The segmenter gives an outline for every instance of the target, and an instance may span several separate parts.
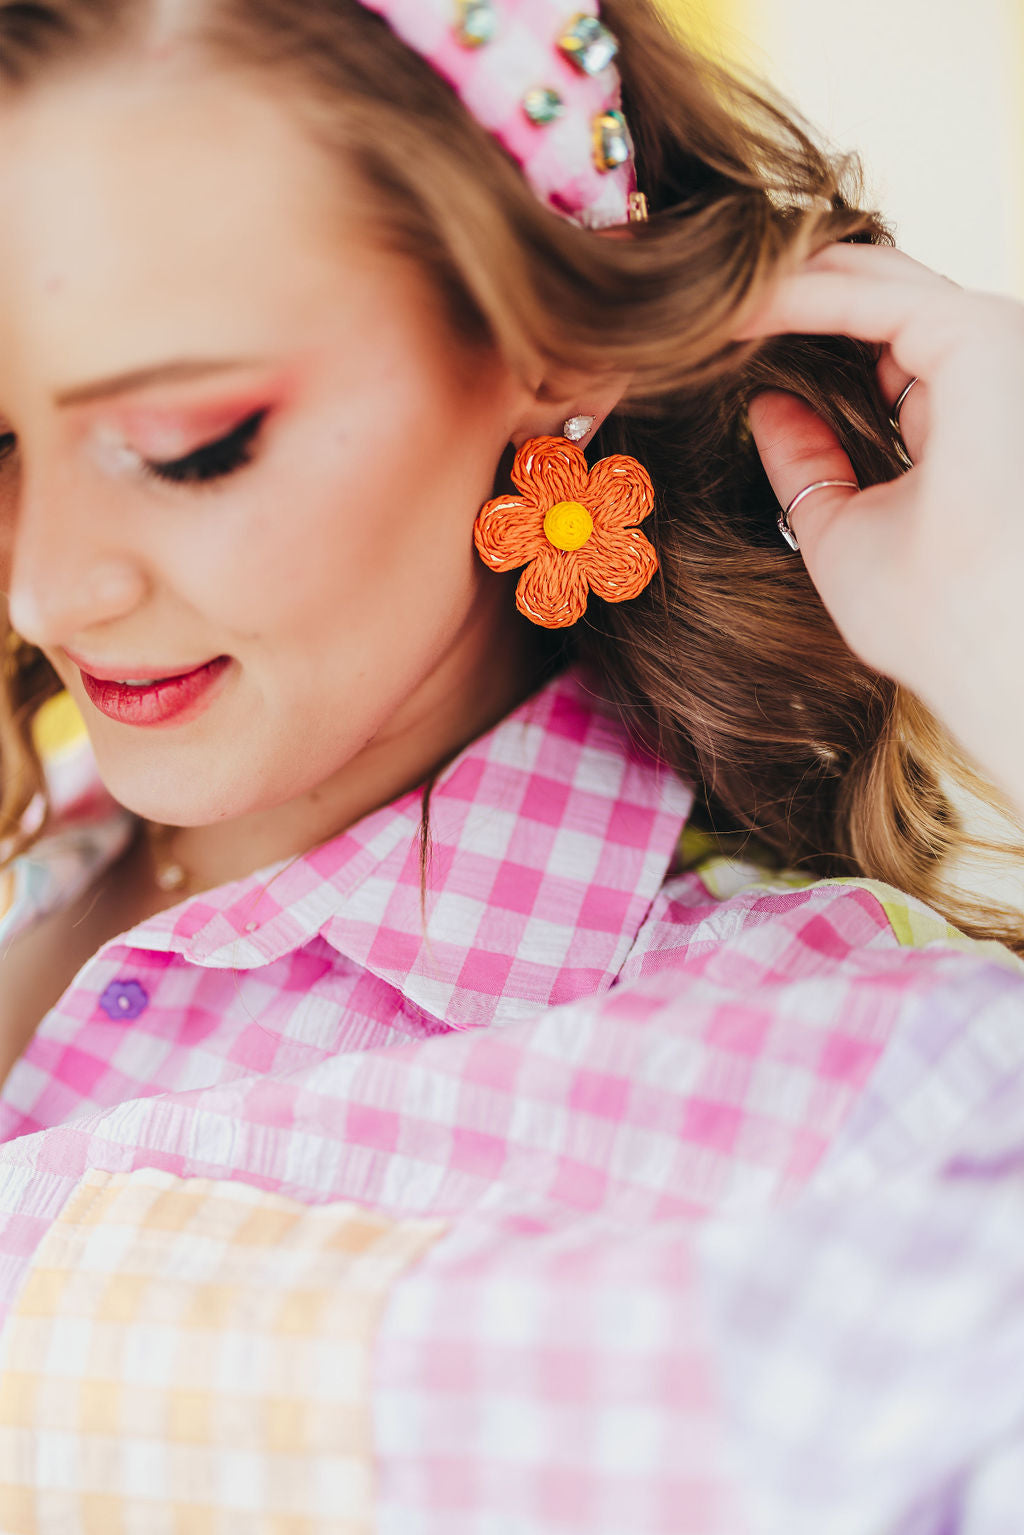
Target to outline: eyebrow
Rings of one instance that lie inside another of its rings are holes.
[[[55,395],[55,403],[58,408],[65,408],[109,398],[158,383],[198,378],[257,365],[267,361],[261,358],[242,359],[181,359],[124,373],[102,380],[74,387]]]

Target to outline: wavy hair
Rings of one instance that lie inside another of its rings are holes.
[[[1003,820],[1007,841],[970,830],[961,810],[965,798],[1006,814],[1004,805],[916,698],[860,663],[841,639],[797,556],[776,534],[778,507],[749,431],[745,405],[761,387],[783,388],[805,398],[837,432],[863,485],[901,473],[894,434],[874,377],[879,349],[849,338],[792,336],[739,345],[730,339],[774,279],[830,240],[893,244],[892,231],[878,212],[863,208],[860,161],[826,149],[798,113],[763,82],[709,59],[669,25],[650,0],[604,0],[603,14],[620,41],[619,66],[650,220],[613,239],[579,228],[542,205],[506,152],[480,127],[441,78],[355,0],[198,0],[175,13],[154,0],[0,0],[0,100],[18,95],[56,67],[82,67],[146,45],[157,29],[172,28],[179,51],[204,65],[273,81],[276,101],[298,114],[314,140],[363,174],[384,242],[418,261],[432,277],[458,339],[498,347],[512,367],[546,379],[552,398],[564,398],[573,380],[613,373],[630,378],[628,393],[594,442],[597,453],[629,452],[649,467],[659,498],[651,529],[662,574],[641,598],[620,607],[592,598],[587,617],[563,638],[560,658],[588,662],[594,688],[619,709],[636,735],[697,788],[710,826],[746,834],[778,862],[824,876],[859,875],[883,880],[927,901],[965,931],[1024,949],[1022,912],[966,886],[956,867],[1020,853],[1017,827]],[[46,787],[32,740],[31,718],[59,684],[39,651],[8,640],[0,716],[3,781],[0,828],[12,855],[26,846],[25,809]]]

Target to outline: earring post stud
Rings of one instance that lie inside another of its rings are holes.
[[[591,415],[580,414],[569,418],[563,425],[563,436],[570,441],[577,443],[583,440],[592,429],[596,418]]]

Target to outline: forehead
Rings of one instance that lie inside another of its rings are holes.
[[[267,328],[321,311],[333,285],[352,280],[354,266],[371,256],[354,181],[304,132],[298,117],[253,81],[212,73],[189,76],[155,65],[124,64],[42,83],[17,100],[0,101],[0,366],[26,346],[52,362],[55,376],[74,378],[103,370],[96,346],[106,333],[112,361],[124,357],[126,335],[139,358],[163,354],[179,320],[200,332],[216,318],[220,343],[231,346],[233,316],[244,326],[244,348],[261,344],[252,327],[264,316]]]

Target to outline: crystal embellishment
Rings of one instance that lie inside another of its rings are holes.
[[[563,426],[563,436],[572,442],[579,443],[586,437],[594,425],[595,417],[590,415],[578,415],[568,419]]]
[[[491,0],[458,0],[458,13],[455,25],[455,32],[458,39],[464,46],[474,48],[487,44],[493,40],[497,29],[497,16]]]
[[[594,120],[594,152],[595,162],[599,171],[608,172],[628,162],[633,155],[634,149],[625,116],[619,110],[608,110],[598,115]]]
[[[612,33],[595,17],[579,13],[570,23],[560,38],[558,46],[563,55],[582,72],[590,76],[597,76],[612,63],[618,52],[618,44]]]
[[[549,87],[539,87],[529,91],[524,98],[523,106],[529,120],[539,126],[548,126],[564,114],[565,107],[563,99],[557,91]]]

